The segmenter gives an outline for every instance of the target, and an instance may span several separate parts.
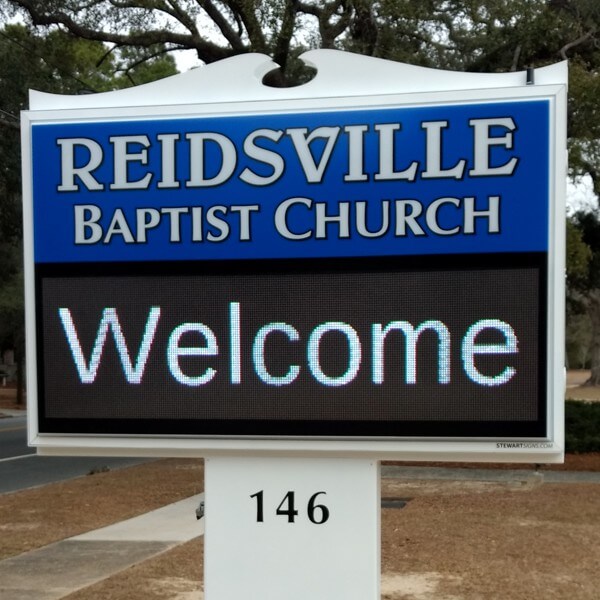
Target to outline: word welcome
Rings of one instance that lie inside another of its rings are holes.
[[[263,384],[270,386],[287,386],[293,384],[305,369],[319,385],[331,387],[345,386],[354,381],[362,369],[368,370],[371,383],[378,386],[384,383],[387,370],[400,367],[386,363],[386,346],[403,339],[405,361],[404,370],[405,384],[417,385],[418,362],[417,347],[422,334],[429,332],[437,338],[437,355],[434,361],[427,361],[437,367],[437,382],[442,385],[451,384],[451,347],[459,347],[463,371],[473,383],[483,386],[498,386],[506,384],[516,375],[516,368],[506,365],[496,373],[483,373],[477,368],[476,359],[479,355],[509,355],[518,353],[518,338],[510,324],[498,319],[480,319],[468,327],[458,344],[452,344],[452,333],[441,320],[429,319],[416,325],[400,320],[371,324],[370,356],[365,356],[365,343],[351,324],[340,321],[327,321],[316,325],[304,339],[294,325],[284,322],[270,322],[262,326],[254,333],[250,349],[254,374]],[[96,380],[109,332],[114,340],[126,381],[131,384],[141,384],[161,318],[161,306],[152,306],[149,311],[134,361],[130,352],[131,345],[125,338],[116,308],[108,307],[103,309],[89,360],[85,357],[76,325],[69,308],[59,308],[58,313],[80,381],[84,384],[93,384]],[[218,370],[206,362],[220,354],[220,344],[213,329],[203,322],[184,322],[171,330],[164,353],[170,374],[180,384],[191,387],[206,386],[218,376]],[[241,306],[240,302],[229,302],[228,309],[229,382],[234,385],[242,383]],[[273,337],[290,344],[304,344],[306,365],[289,364],[285,373],[271,373],[268,366],[269,342]],[[322,343],[331,335],[338,342],[340,354],[347,356],[342,372],[328,373],[322,363]],[[187,361],[187,373],[182,365],[181,357],[197,357],[195,372],[191,372]],[[503,341],[494,343],[482,342],[480,338],[491,331]],[[183,342],[191,336],[196,342],[194,346]]]

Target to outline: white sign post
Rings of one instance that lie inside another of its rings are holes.
[[[205,596],[207,600],[223,600],[228,598],[306,600],[379,600],[380,560],[380,522],[379,467],[376,461],[354,459],[237,457],[207,457],[205,465],[206,509],[205,542]]]

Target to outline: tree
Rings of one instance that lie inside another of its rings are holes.
[[[134,47],[153,57],[158,46],[162,52],[193,48],[202,62],[209,63],[241,53],[257,52],[269,55],[281,66],[283,78],[287,75],[290,61],[300,49],[308,47],[344,48],[365,54],[431,66],[476,71],[515,70],[524,66],[545,64],[576,56],[597,63],[596,46],[599,38],[600,10],[595,0],[489,0],[484,3],[473,0],[269,0],[75,0],[3,0],[5,15],[20,11],[35,26],[46,27],[56,26],[80,38],[104,42],[117,48]]]
[[[592,257],[592,252],[589,246],[583,241],[583,231],[579,228],[578,215],[571,219],[567,219],[566,226],[566,258],[567,272],[566,287],[567,291],[566,314],[566,352],[567,366],[585,368],[589,362],[591,345],[593,337],[591,333],[592,327],[592,322],[586,309],[584,299],[588,288],[590,268],[590,261]]]
[[[351,2],[344,0],[314,3],[291,0],[275,0],[264,2],[257,0],[143,0],[123,2],[119,0],[98,0],[86,1],[68,0],[48,3],[35,0],[21,2],[4,1],[4,8],[6,15],[22,8],[34,26],[57,26],[80,38],[107,43],[116,48],[132,47],[145,52],[147,56],[154,56],[158,47],[163,53],[184,49],[194,49],[201,61],[208,63],[245,52],[259,52],[271,55],[282,66],[282,72],[286,72],[288,59],[292,54],[299,25],[309,18],[317,21],[320,32],[321,46],[332,47],[336,37],[346,29],[355,4],[370,4],[362,0]]]
[[[0,350],[10,349],[14,351],[14,356],[17,369],[16,376],[17,387],[16,400],[17,404],[23,404],[24,380],[23,366],[24,360],[25,340],[23,295],[23,280],[22,271],[18,271],[4,281],[0,289]]]
[[[567,278],[568,288],[569,309],[571,314],[578,315],[583,311],[589,319],[590,329],[590,348],[589,353],[591,368],[591,375],[586,385],[600,385],[600,236],[600,211],[593,213],[578,212],[573,218],[568,239],[568,248],[571,254],[571,265],[579,265],[575,268],[572,266]]]
[[[575,369],[585,369],[589,367],[590,351],[592,338],[591,329],[591,322],[587,313],[583,312],[569,315],[566,328],[566,347],[567,367]]]
[[[14,349],[17,371],[17,401],[21,404],[23,395],[24,323],[22,257],[21,177],[19,112],[27,106],[27,93],[30,88],[59,93],[77,94],[126,87],[176,73],[175,60],[158,51],[150,60],[145,52],[142,60],[134,48],[111,52],[104,44],[76,38],[72,35],[56,29],[36,35],[24,25],[9,25],[0,30],[0,166],[0,281],[0,351]]]

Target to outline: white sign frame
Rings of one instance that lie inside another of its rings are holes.
[[[250,452],[267,455],[351,457],[416,460],[535,462],[561,462],[564,454],[564,304],[566,160],[566,99],[567,65],[563,63],[535,70],[535,85],[527,85],[526,73],[490,74],[469,74],[432,70],[334,51],[320,50],[306,53],[301,59],[318,70],[315,78],[304,86],[275,90],[262,84],[263,75],[277,67],[268,57],[254,54],[237,57],[137,88],[87,96],[62,96],[31,92],[30,109],[22,114],[23,176],[27,342],[27,370],[29,383],[29,443],[37,448],[40,455],[200,456]],[[32,193],[31,126],[42,123],[87,122],[135,119],[163,119],[168,117],[259,114],[397,106],[429,106],[545,98],[550,102],[550,215],[548,281],[548,326],[547,403],[548,427],[546,439],[501,439],[301,439],[208,438],[100,435],[68,435],[40,433],[38,429],[36,388],[37,372],[35,285],[33,244],[34,236]]]

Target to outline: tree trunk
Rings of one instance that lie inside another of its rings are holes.
[[[584,385],[591,386],[600,386],[600,290],[596,289],[591,291],[587,294],[587,299],[586,306],[588,314],[590,318],[591,326],[590,357],[591,375]]]
[[[19,351],[16,357],[16,380],[17,385],[16,390],[16,404],[21,407],[24,403],[24,389],[23,360],[23,356]]]

